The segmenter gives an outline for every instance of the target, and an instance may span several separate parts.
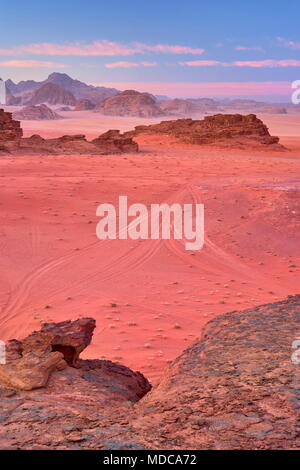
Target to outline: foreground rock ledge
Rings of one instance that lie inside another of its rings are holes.
[[[135,130],[124,133],[129,137],[133,137],[142,134],[148,134],[152,135],[163,134],[173,137],[179,141],[190,144],[203,145],[215,145],[223,147],[227,146],[241,148],[270,148],[284,151],[284,147],[279,142],[279,138],[275,136],[271,136],[266,125],[253,114],[246,115],[236,114],[217,114],[212,116],[205,116],[203,120],[184,119],[180,119],[168,121],[163,121],[157,124],[136,126]]]
[[[67,366],[63,369],[52,372],[46,387],[30,391],[18,391],[6,388],[0,389],[0,433],[1,447],[9,449],[125,449],[300,449],[299,413],[300,409],[300,386],[299,375],[300,365],[292,362],[292,344],[300,335],[300,294],[275,303],[264,305],[240,312],[230,312],[209,322],[203,332],[201,338],[182,353],[167,369],[160,384],[149,393],[150,385],[142,375],[108,361],[76,361],[76,368]],[[30,336],[36,338],[23,344],[36,344],[38,332]],[[51,353],[60,354],[68,361],[68,356],[57,350]],[[50,337],[57,327],[50,328]],[[50,327],[41,329],[47,334]],[[13,351],[19,351],[16,342]]]

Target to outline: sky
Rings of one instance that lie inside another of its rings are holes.
[[[277,101],[284,101],[291,95],[291,82],[300,79],[300,0],[216,0],[212,1],[192,0],[152,0],[148,2],[132,0],[89,0],[85,2],[77,0],[44,1],[28,0],[15,0],[3,3],[0,8],[0,77],[17,81],[30,79],[43,80],[52,72],[62,72],[87,83],[124,89],[133,88],[158,94],[186,97],[203,96],[251,96],[276,97]]]

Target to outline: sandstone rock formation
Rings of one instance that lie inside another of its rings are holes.
[[[55,112],[45,104],[42,104],[38,106],[27,106],[18,111],[13,112],[13,118],[19,120],[55,120],[62,119],[62,116],[61,116]]]
[[[34,332],[22,341],[11,340],[7,343],[6,350],[6,364],[0,365],[0,385],[23,390],[31,390],[37,388],[43,387],[47,384],[50,374],[56,369],[60,370],[64,369],[67,365],[75,367],[80,353],[90,344],[95,326],[95,320],[89,318],[85,318],[72,322],[68,321],[56,324],[44,324],[41,330]]]
[[[147,126],[137,126],[134,131],[131,131],[125,134],[131,136],[142,134],[165,134],[174,137],[182,142],[200,145],[209,145],[214,144],[219,145],[242,146],[260,146],[260,147],[272,145],[283,149],[283,147],[278,145],[279,138],[271,136],[266,125],[253,114],[245,115],[236,114],[232,115],[228,114],[219,114],[212,116],[206,116],[203,120],[181,119],[170,121],[163,121],[160,123]]]
[[[106,148],[109,153],[128,152],[138,152],[138,144],[131,139],[133,138],[120,134],[120,130],[109,130],[91,142],[98,147],[102,148]]]
[[[3,109],[0,109],[0,152],[10,152],[18,149],[20,145],[21,138],[23,133],[19,122],[12,119],[12,114],[4,111]]]
[[[48,139],[44,139],[38,135],[34,135],[28,138],[21,139],[21,150],[27,154],[29,153],[40,154],[92,154],[97,155],[108,154],[131,153],[138,152],[138,144],[130,137],[120,133],[118,130],[111,130],[101,135],[97,138],[88,142],[84,134],[72,135],[66,135],[58,138]]]
[[[95,108],[95,106],[90,100],[86,99],[82,99],[82,100],[77,101],[75,105],[74,111],[91,110]]]
[[[117,95],[109,98],[108,98],[97,105],[94,111],[100,112],[106,115],[121,116],[152,117],[163,115],[163,113],[153,97],[146,93],[142,93],[132,90],[127,90]]]
[[[198,106],[192,102],[187,100],[181,99],[174,99],[170,100],[167,100],[160,103],[160,107],[165,114],[179,116],[189,116],[196,113],[199,113],[200,111]]]
[[[290,296],[287,300],[257,307],[240,312],[231,312],[216,318],[208,323],[201,335],[200,340],[192,345],[172,363],[158,387],[145,397],[135,410],[138,416],[134,426],[138,434],[147,436],[143,443],[161,448],[212,449],[300,449],[300,438],[298,426],[300,414],[300,365],[292,362],[292,345],[300,332],[300,296]],[[155,424],[151,430],[149,416],[153,417]]]
[[[45,83],[45,84],[35,89],[30,97],[25,104],[30,105],[46,104],[45,103],[52,105],[56,105],[60,104],[64,105],[75,106],[76,100],[72,93],[52,83]]]
[[[45,387],[37,390],[21,391],[14,388],[0,387],[0,437],[2,449],[174,449],[300,449],[299,423],[300,403],[299,389],[300,383],[299,364],[292,360],[293,342],[300,337],[300,295],[289,297],[283,301],[252,308],[241,312],[230,312],[215,318],[208,323],[198,340],[184,351],[166,370],[159,385],[150,391],[150,385],[142,375],[122,366],[106,361],[77,359],[76,368],[60,362],[59,370],[53,370]],[[64,345],[78,345],[75,340],[78,323],[64,322],[60,325],[43,326],[41,333],[37,332],[21,342],[15,341],[10,343],[10,361],[21,361],[22,345],[26,345],[27,354],[43,355],[61,354],[60,361],[68,361],[68,352],[64,350],[49,352],[55,344],[54,338],[58,338],[60,343],[66,338]]]

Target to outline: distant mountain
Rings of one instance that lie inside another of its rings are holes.
[[[11,80],[6,80],[6,86],[9,91],[11,101],[16,97],[20,99],[18,104],[26,104],[29,102],[34,91],[46,84],[53,84],[66,91],[71,93],[75,99],[75,101],[85,99],[89,99],[93,104],[97,104],[107,98],[118,94],[120,92],[114,88],[98,87],[88,85],[78,80],[74,80],[66,74],[62,73],[51,73],[47,79],[41,82],[37,82],[32,80],[22,81],[16,84]],[[62,102],[61,104],[66,104]]]
[[[47,79],[44,83],[53,83],[66,90],[71,92],[77,100],[87,99],[93,103],[97,104],[107,98],[115,95],[119,93],[117,89],[102,87],[95,87],[84,83],[78,80],[74,80],[66,74],[58,73],[52,73]]]
[[[30,98],[26,103],[28,105],[36,105],[44,103],[47,103],[54,106],[60,104],[74,106],[76,102],[74,95],[69,91],[53,83],[48,82],[37,88],[33,92]]]
[[[38,82],[31,80],[26,81],[22,81],[17,84],[15,84],[12,80],[8,79],[6,82],[6,85],[9,90],[12,94],[16,96],[30,90],[32,90],[37,87],[41,85],[42,82]]]
[[[195,113],[198,113],[199,111],[198,105],[194,103],[187,100],[181,99],[169,99],[171,100],[167,100],[160,102],[160,107],[164,113],[171,115],[178,116],[189,116]]]

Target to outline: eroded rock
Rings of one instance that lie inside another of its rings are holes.
[[[19,121],[13,120],[12,113],[6,112],[2,109],[0,109],[0,152],[2,151],[7,152],[11,152],[16,150],[20,147],[20,143],[23,133]]]
[[[285,148],[279,144],[279,138],[271,136],[266,125],[253,114],[246,115],[236,114],[218,114],[211,116],[206,116],[203,120],[181,119],[170,121],[163,121],[157,124],[146,126],[137,126],[134,131],[126,133],[130,137],[141,134],[165,134],[174,137],[182,142],[199,145],[220,145],[260,147],[272,146],[272,148],[277,147],[279,150]]]

